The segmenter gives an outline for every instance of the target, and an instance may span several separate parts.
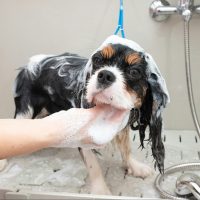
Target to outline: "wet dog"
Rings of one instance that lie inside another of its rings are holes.
[[[53,55],[38,55],[31,58],[29,62],[19,73],[16,79],[14,96],[16,108],[15,114],[15,118],[39,118],[61,110],[67,110],[73,107],[81,107],[86,108],[100,104],[105,104],[109,105],[115,109],[129,109],[130,113],[129,120],[126,126],[115,138],[121,153],[124,162],[129,172],[135,176],[144,178],[152,173],[150,168],[132,158],[129,137],[130,129],[139,130],[141,146],[144,147],[145,132],[147,127],[149,128],[149,138],[152,148],[152,154],[155,160],[155,164],[162,174],[164,167],[164,160],[165,152],[161,137],[162,127],[162,112],[166,105],[169,101],[169,97],[165,82],[152,57],[147,53],[135,42],[115,36],[110,36],[91,56],[89,59],[79,56],[75,54],[67,53],[57,56]],[[99,166],[94,154],[89,150],[79,149],[88,170],[89,175],[91,182],[91,192],[101,194],[111,194],[105,183]]]

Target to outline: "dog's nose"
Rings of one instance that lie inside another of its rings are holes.
[[[98,73],[98,77],[96,78],[98,78],[98,82],[102,85],[107,86],[111,85],[115,80],[116,78],[114,74],[110,71],[106,70],[103,70]]]

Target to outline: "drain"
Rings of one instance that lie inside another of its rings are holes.
[[[179,136],[179,142],[181,143],[182,142],[182,138],[180,134]]]

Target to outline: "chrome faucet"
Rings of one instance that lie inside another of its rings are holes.
[[[163,21],[169,18],[169,16],[173,14],[177,14],[182,15],[183,19],[189,21],[192,16],[193,13],[200,14],[200,4],[199,6],[195,6],[194,4],[194,0],[179,0],[177,6],[171,6],[168,1],[164,0],[154,0],[151,4],[149,9],[151,17],[156,21]]]

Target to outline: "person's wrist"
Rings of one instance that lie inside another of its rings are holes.
[[[63,125],[60,121],[59,119],[55,118],[54,118],[47,117],[42,119],[42,123],[44,124],[45,132],[44,134],[45,140],[47,147],[50,147],[55,145],[59,143],[60,142],[61,142],[63,134]]]
[[[32,121],[34,122],[37,129],[38,135],[36,137],[37,142],[39,143],[45,148],[49,147],[54,142],[55,138],[55,129],[51,122],[50,124],[45,118],[41,119],[36,119]]]

